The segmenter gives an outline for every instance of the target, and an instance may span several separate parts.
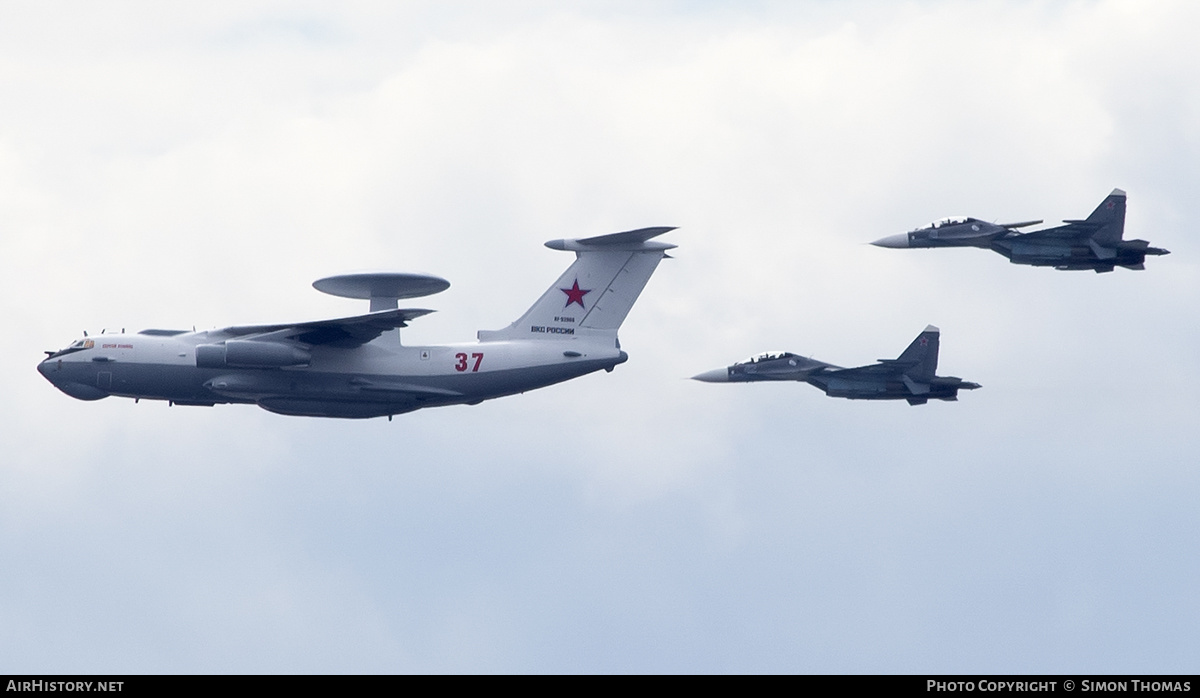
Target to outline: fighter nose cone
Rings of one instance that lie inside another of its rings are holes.
[[[698,374],[692,377],[693,380],[714,383],[718,383],[729,382],[729,375],[727,367],[726,368],[715,369]]]
[[[881,238],[871,243],[871,245],[888,248],[909,248],[909,237],[907,233],[902,233]]]

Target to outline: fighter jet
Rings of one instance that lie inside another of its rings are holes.
[[[675,245],[651,240],[675,228],[657,227],[586,238],[547,241],[551,249],[575,252],[576,260],[521,317],[503,329],[477,332],[478,342],[431,346],[403,346],[397,329],[433,310],[397,307],[400,299],[428,296],[449,288],[449,281],[426,274],[374,273],[345,274],[317,280],[312,286],[326,294],[370,300],[370,313],[319,321],[239,326],[203,331],[150,329],[137,332],[86,336],[59,351],[49,351],[37,370],[64,393],[84,401],[113,396],[167,401],[173,405],[211,406],[220,403],[246,403],[284,415],[348,418],[389,417],[426,407],[480,402],[558,383],[603,369],[609,371],[627,360],[616,333],[659,263]]]
[[[824,391],[828,396],[868,400],[905,399],[911,405],[925,404],[929,399],[956,401],[959,389],[972,390],[981,386],[955,377],[936,376],[940,330],[930,324],[897,359],[881,359],[876,364],[853,368],[844,368],[787,352],[771,352],[762,354],[724,368],[711,370],[694,376],[694,380],[716,383],[771,381],[798,381],[810,383]]]
[[[953,217],[941,219],[926,227],[876,240],[872,245],[893,248],[942,247],[975,247],[994,250],[1016,264],[1039,266],[1052,266],[1060,270],[1093,270],[1098,273],[1113,271],[1115,265],[1142,271],[1146,255],[1167,255],[1168,250],[1149,246],[1146,240],[1123,240],[1126,203],[1126,193],[1120,189],[1115,189],[1085,220],[1064,220],[1065,225],[1020,234],[1017,229],[1042,223],[1038,220],[1004,224],[991,223],[968,217]]]

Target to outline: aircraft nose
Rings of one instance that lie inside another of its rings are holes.
[[[909,248],[909,237],[907,233],[903,233],[884,237],[870,243],[875,246],[890,248]]]
[[[707,371],[693,376],[692,379],[698,381],[714,383],[720,383],[729,382],[729,375],[728,368],[720,368]]]

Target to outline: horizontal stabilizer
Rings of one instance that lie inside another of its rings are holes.
[[[648,242],[651,238],[659,236],[676,229],[675,227],[650,227],[640,229],[580,239],[566,239],[552,240],[545,243],[546,247],[558,250],[583,251],[590,250],[611,250],[644,251],[674,249],[676,245],[658,242]]]
[[[913,395],[925,395],[929,393],[931,389],[930,383],[919,383],[915,381],[907,375],[905,375],[901,377],[906,386]]]

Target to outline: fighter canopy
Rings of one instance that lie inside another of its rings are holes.
[[[797,355],[788,352],[776,351],[774,352],[766,352],[750,357],[744,361],[738,362],[734,365],[741,365],[758,363],[772,361],[782,359],[797,359]],[[795,365],[794,360],[792,365]]]
[[[977,219],[963,216],[952,216],[940,219],[925,227],[927,229],[937,229],[965,224],[974,222],[978,223]]]

